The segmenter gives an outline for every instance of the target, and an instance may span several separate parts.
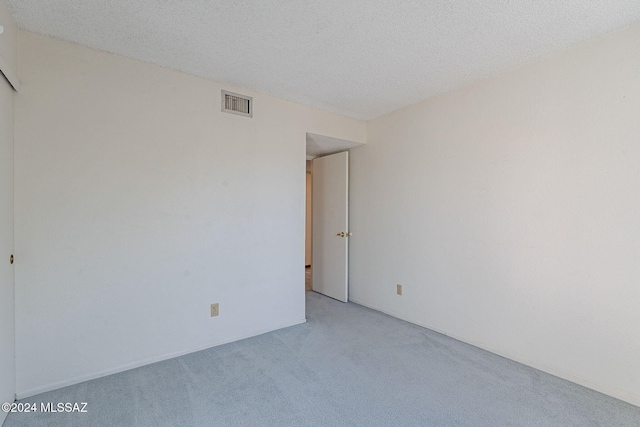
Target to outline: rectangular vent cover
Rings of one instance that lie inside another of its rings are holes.
[[[253,108],[253,104],[252,97],[242,95],[222,90],[222,112],[225,112],[239,115],[247,117],[252,117]]]

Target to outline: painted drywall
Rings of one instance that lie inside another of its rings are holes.
[[[265,332],[304,321],[305,147],[306,131],[364,142],[365,123],[232,87],[223,88],[254,97],[253,119],[222,113],[219,83],[22,31],[19,36],[23,90],[15,99],[15,169],[16,251],[20,261],[16,269],[16,324],[17,392],[20,397],[153,361]],[[220,316],[209,317],[210,303],[219,303]]]
[[[4,27],[4,31],[0,36],[0,56],[8,66],[12,69],[13,73],[19,73],[18,66],[18,56],[17,39],[19,30],[10,12],[6,1],[0,0],[0,25]]]
[[[13,267],[9,262],[9,258],[13,250],[13,89],[4,78],[0,77],[0,403],[14,401],[15,393],[15,366],[14,313],[14,288]],[[0,411],[0,426],[7,414]]]
[[[9,257],[13,251],[13,219],[14,215],[13,194],[13,89],[5,78],[0,73],[0,403],[13,402],[15,398],[15,331],[13,266],[9,262]],[[18,30],[5,2],[0,0],[0,23],[4,28],[4,32],[0,36],[0,63],[12,68],[13,73],[17,72],[17,46],[16,37]],[[6,412],[0,411],[0,426],[6,417]]]
[[[640,401],[640,285],[640,196],[640,25],[623,31],[368,122],[366,146],[351,150],[351,252],[350,299],[455,337],[638,405]],[[404,284],[404,296],[395,295],[397,283]]]

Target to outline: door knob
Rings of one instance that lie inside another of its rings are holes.
[[[10,256],[10,264],[13,264],[14,262],[14,256],[12,253]]]
[[[345,233],[346,232],[342,232],[337,234],[338,237],[348,237],[352,235],[352,233],[351,232]]]

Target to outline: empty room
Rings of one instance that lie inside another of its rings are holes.
[[[367,1],[51,0],[0,0],[0,426],[640,426],[640,1],[561,0],[521,1]]]

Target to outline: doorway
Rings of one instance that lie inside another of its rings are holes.
[[[305,216],[306,214],[305,225],[305,291],[312,291],[311,274],[312,252],[312,169],[311,171],[312,163],[308,158],[306,161],[306,205]]]
[[[345,302],[348,298],[347,290],[348,264],[348,240],[349,234],[347,217],[348,203],[348,150],[362,145],[362,143],[307,133],[307,153],[305,173],[306,184],[305,271],[305,289],[315,291]],[[340,184],[324,182],[327,177],[331,178],[337,172],[319,166],[337,153],[341,153],[338,157],[343,157],[344,169]],[[343,203],[337,203],[327,195],[343,194]],[[331,221],[328,219],[342,216],[336,212],[342,212],[344,216],[342,221]],[[331,216],[327,216],[326,211],[337,211]],[[328,185],[328,191],[321,190]],[[313,166],[316,162],[318,167]]]
[[[0,340],[1,344],[0,349],[0,402],[13,402],[15,397],[15,338],[14,293],[13,244],[14,239],[13,234],[14,227],[13,190],[13,103],[14,91],[0,71]],[[0,412],[0,425],[4,419],[5,414]]]

